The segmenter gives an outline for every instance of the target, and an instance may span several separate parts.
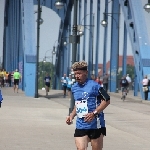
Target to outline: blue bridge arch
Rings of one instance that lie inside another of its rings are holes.
[[[22,88],[27,96],[34,96],[35,94],[36,59],[37,54],[36,49],[36,42],[34,22],[34,13],[33,6],[37,4],[37,0],[23,0],[19,1],[13,0],[5,0],[4,25],[3,67],[10,71],[17,69],[18,68],[22,75]],[[141,0],[136,0],[136,4],[131,0],[127,0],[127,5],[125,0],[114,0],[111,2],[112,10],[111,12],[108,12],[108,4],[110,1],[105,0],[105,13],[110,13],[112,18],[111,21],[111,35],[110,58],[110,91],[115,93],[118,87],[117,83],[118,65],[118,59],[113,58],[118,58],[119,52],[119,47],[118,43],[119,39],[119,31],[116,27],[116,23],[119,25],[120,20],[119,15],[115,15],[115,13],[120,13],[120,7],[123,13],[124,19],[124,37],[121,39],[124,41],[123,48],[123,73],[126,74],[126,66],[127,36],[126,38],[128,32],[131,42],[136,74],[135,77],[135,81],[136,87],[139,87],[142,99],[144,98],[141,83],[143,76],[149,74],[150,70],[150,50],[149,52],[150,47],[149,36],[148,38],[145,22],[143,15],[143,8]],[[102,0],[96,0],[96,6],[94,6],[94,0],[75,0],[78,1],[78,24],[82,24],[81,19],[82,13],[84,17],[89,13],[89,16],[85,17],[84,22],[84,25],[92,24],[94,20],[97,23],[94,25],[96,32],[95,36],[96,38],[95,43],[91,43],[93,30],[92,26],[89,26],[89,35],[85,29],[83,39],[80,38],[81,45],[78,45],[77,54],[76,60],[86,59],[85,55],[88,55],[87,59],[89,66],[89,75],[94,72],[97,77],[98,73],[98,58],[100,51],[100,40],[101,27],[100,23],[101,17],[101,10]],[[58,39],[58,43],[55,64],[56,71],[55,74],[55,84],[54,88],[60,89],[60,77],[64,72],[68,74],[70,72],[71,60],[71,47],[69,43],[65,48],[63,45],[63,38],[68,37],[71,33],[72,24],[71,19],[73,16],[72,12],[73,6],[73,0],[64,0],[65,4],[61,10],[57,10],[55,7],[55,0],[41,0],[41,5],[49,8],[55,11],[61,19],[59,32]],[[104,39],[105,37],[103,52],[103,68],[106,72],[106,49],[109,50],[106,47],[108,38],[106,36],[108,32],[106,27],[104,31]],[[93,16],[93,9],[96,9],[96,20]],[[135,88],[135,95],[137,95],[138,88]],[[94,55],[95,50],[95,63],[92,56]],[[88,42],[86,37],[86,36],[90,37]],[[88,47],[88,50],[85,50],[85,47]]]

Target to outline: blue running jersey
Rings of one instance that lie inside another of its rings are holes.
[[[100,105],[101,100],[99,99],[97,99],[97,97],[99,94],[98,89],[99,91],[100,85],[101,84],[99,84],[93,80],[88,80],[88,78],[84,84],[80,84],[76,83],[72,86],[71,90],[74,97],[76,108],[77,117],[76,124],[76,128],[79,129],[95,129],[100,128],[105,126],[104,116],[103,112],[100,113],[97,118],[94,118],[92,122],[85,122],[84,119],[84,114],[86,114],[92,112],[96,109],[98,105]]]

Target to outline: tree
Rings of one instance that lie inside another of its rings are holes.
[[[133,79],[135,75],[134,72],[135,67],[131,65],[127,64],[127,69],[126,74],[129,74],[131,78],[132,79]],[[122,71],[120,71],[118,75],[118,79],[121,79],[123,75]]]

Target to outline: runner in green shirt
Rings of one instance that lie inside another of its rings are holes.
[[[18,92],[18,88],[19,90],[18,84],[19,86],[19,81],[21,77],[20,72],[19,74],[18,69],[16,69],[13,75],[14,79],[14,93],[16,88],[17,90],[17,94]]]

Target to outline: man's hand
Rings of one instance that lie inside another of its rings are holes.
[[[66,123],[69,125],[73,124],[72,123],[73,118],[71,116],[67,116],[66,119]]]
[[[91,122],[95,117],[93,112],[87,114],[83,117],[85,117],[84,120],[86,122]]]

